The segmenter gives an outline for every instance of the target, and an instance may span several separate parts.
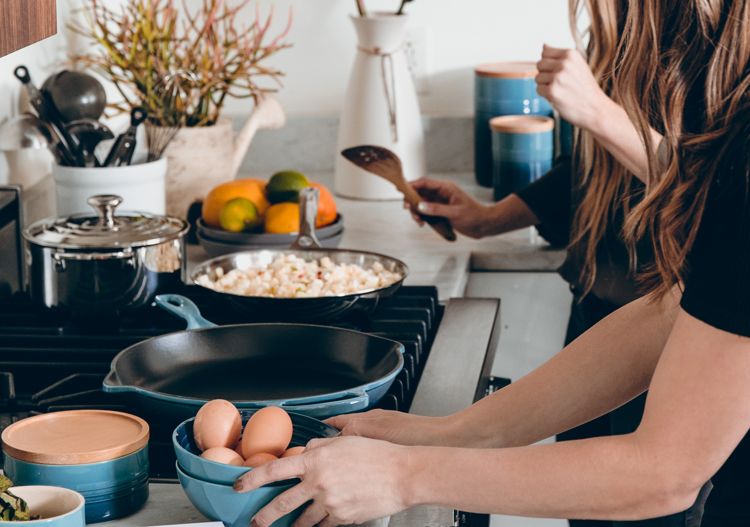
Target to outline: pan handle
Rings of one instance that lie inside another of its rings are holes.
[[[163,294],[155,296],[155,304],[165,310],[187,322],[187,329],[200,329],[216,327],[217,325],[203,318],[198,307],[189,299],[181,295],[171,294]]]
[[[370,400],[368,393],[362,389],[357,391],[347,392],[343,398],[334,400],[307,404],[279,404],[285,411],[292,412],[302,413],[310,417],[316,418],[355,412],[365,410],[369,406]]]

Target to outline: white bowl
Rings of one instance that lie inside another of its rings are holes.
[[[51,486],[18,486],[9,489],[14,495],[26,501],[32,515],[39,515],[42,519],[22,522],[14,521],[0,521],[0,527],[18,527],[18,525],[44,527],[85,527],[84,497],[80,494],[66,488]]]

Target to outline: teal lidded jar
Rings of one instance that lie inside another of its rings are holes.
[[[537,72],[535,62],[501,62],[481,65],[475,68],[475,168],[476,180],[481,186],[493,187],[493,172],[491,138],[489,122],[494,117],[508,115],[535,115],[550,116],[554,113],[548,101],[537,94],[535,78]]]
[[[518,191],[550,170],[553,164],[554,148],[554,139],[553,135],[554,123],[553,118],[542,116],[520,116],[504,116],[493,118],[488,126],[492,135],[493,177],[494,199],[499,200],[514,192]]]

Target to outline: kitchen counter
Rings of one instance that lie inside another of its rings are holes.
[[[530,243],[530,228],[480,240],[474,240],[461,235],[455,243],[447,242],[428,227],[419,228],[399,201],[372,202],[337,198],[338,208],[344,219],[345,229],[341,247],[383,253],[401,259],[409,266],[410,274],[406,281],[408,285],[437,285],[441,300],[463,296],[469,272],[533,271],[552,272],[558,268],[564,259],[564,250],[551,249],[542,239],[537,243]],[[481,201],[492,202],[492,190],[480,187],[474,183],[472,173],[446,175],[434,175],[435,179],[449,179],[458,183],[462,188]],[[208,258],[200,247],[192,246],[188,249],[190,262],[195,263]],[[332,186],[332,174],[312,175],[313,179]]]

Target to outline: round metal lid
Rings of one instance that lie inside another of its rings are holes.
[[[149,435],[149,426],[144,420],[136,416],[119,412],[100,410],[76,410],[49,413],[24,419],[9,426],[2,433],[3,451],[15,459],[35,463],[58,465],[73,465],[93,463],[115,459],[135,452],[147,446]]]
[[[188,225],[185,221],[177,218],[138,212],[125,212],[115,215],[115,210],[123,201],[121,197],[114,195],[96,195],[86,200],[96,211],[98,215],[86,214],[75,214],[65,218],[41,220],[33,224],[24,231],[24,237],[31,242],[48,247],[67,249],[116,249],[154,245],[176,238],[187,231]]]

